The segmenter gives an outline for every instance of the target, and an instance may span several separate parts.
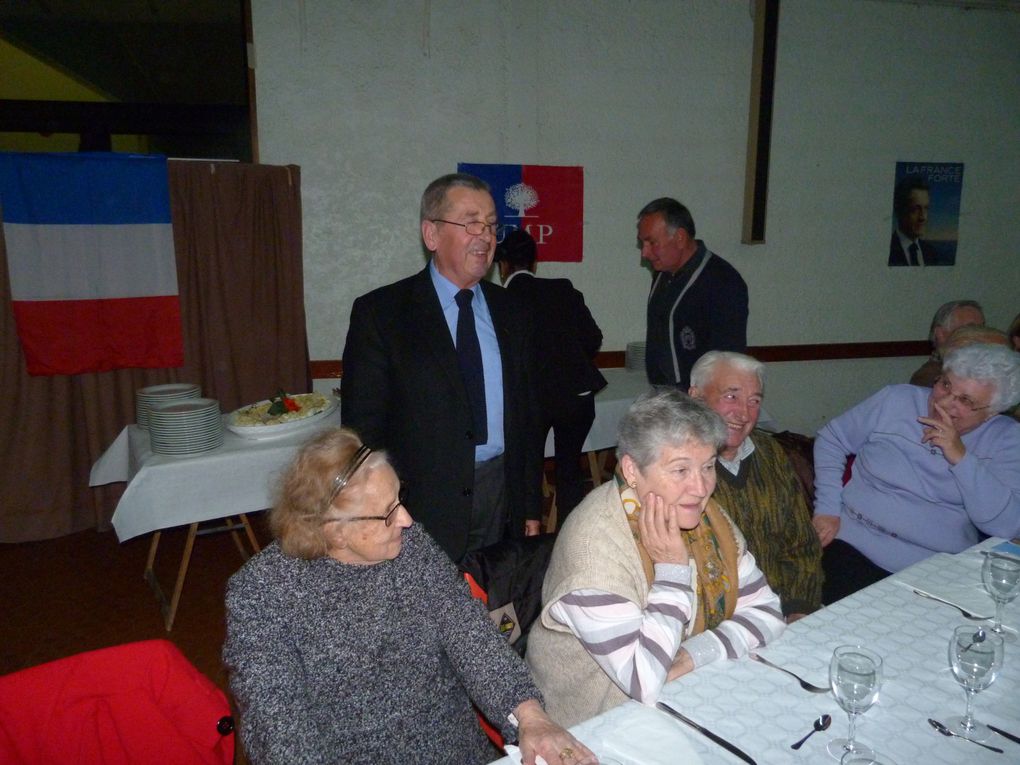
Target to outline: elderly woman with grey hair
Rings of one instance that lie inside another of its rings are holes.
[[[534,765],[537,756],[562,765],[595,765],[595,755],[547,716],[525,665],[497,632],[482,604],[472,598],[453,564],[401,503],[398,478],[382,452],[373,452],[349,429],[332,429],[305,444],[285,474],[269,521],[277,538],[230,579],[227,594],[227,637],[223,653],[240,711],[242,739],[252,763],[484,763],[494,758],[471,705],[473,701],[508,740],[519,739],[525,765]]]
[[[570,726],[630,699],[653,704],[665,682],[712,661],[741,656],[778,636],[785,627],[779,600],[758,568],[739,529],[711,497],[716,481],[716,454],[726,438],[724,421],[710,408],[673,388],[643,395],[631,407],[620,423],[617,478],[593,490],[567,519],[556,542],[544,584],[542,615],[530,633],[527,657],[554,721]]]
[[[931,390],[911,385],[890,385],[831,421],[818,434],[815,444],[816,507],[813,523],[823,545],[824,603],[830,603],[937,552],[959,552],[978,542],[983,534],[1010,538],[1020,534],[1020,423],[999,414],[1020,402],[1020,354],[1001,345],[975,344],[949,352],[944,360],[942,374]],[[844,467],[850,454],[855,454],[850,481],[843,485]]]

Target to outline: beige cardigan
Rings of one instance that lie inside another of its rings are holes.
[[[644,610],[649,589],[638,550],[622,507],[616,482],[610,481],[596,488],[572,511],[559,534],[544,581],[542,614],[530,632],[526,657],[538,685],[544,694],[547,711],[554,720],[564,726],[574,725],[626,701],[628,697],[602,669],[567,627],[553,619],[549,613],[551,605],[568,593],[580,589],[600,589],[628,599]],[[731,521],[738,545],[738,558],[746,549],[746,542]],[[691,561],[691,588],[697,592],[697,570]],[[697,600],[692,598],[690,624],[696,620]]]

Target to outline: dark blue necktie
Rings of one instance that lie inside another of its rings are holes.
[[[910,266],[916,266],[920,265],[918,257],[918,246],[917,242],[912,242],[908,248],[910,257]]]
[[[459,309],[456,336],[456,349],[462,377],[466,387],[471,406],[475,444],[483,444],[487,442],[487,423],[484,376],[480,346],[476,331],[474,315],[471,306],[473,295],[472,290],[464,289],[457,292],[456,299]]]

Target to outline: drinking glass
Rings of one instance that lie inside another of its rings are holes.
[[[829,669],[830,684],[837,702],[847,712],[849,719],[849,732],[847,738],[838,738],[828,742],[827,751],[837,760],[841,760],[848,752],[868,756],[873,755],[872,749],[855,742],[855,730],[857,717],[871,707],[877,699],[882,681],[883,659],[874,652],[859,645],[841,645],[834,650]]]
[[[1003,638],[993,632],[967,625],[962,625],[955,628],[949,644],[948,654],[950,666],[957,681],[965,690],[967,702],[965,715],[949,717],[946,722],[949,728],[963,737],[982,742],[992,738],[991,731],[973,717],[973,700],[976,693],[990,686],[1001,668],[1003,660]]]
[[[1002,615],[1005,604],[1013,600],[1020,592],[1020,561],[1013,558],[989,552],[985,556],[982,567],[982,580],[987,591],[995,601],[996,605],[995,625],[992,630],[1007,642],[1016,642],[1016,636],[1002,628]]]

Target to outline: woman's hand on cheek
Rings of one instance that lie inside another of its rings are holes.
[[[689,553],[682,537],[678,513],[675,507],[666,506],[665,499],[649,491],[642,500],[642,508],[638,523],[640,538],[653,563],[672,563],[686,565],[689,561]]]

